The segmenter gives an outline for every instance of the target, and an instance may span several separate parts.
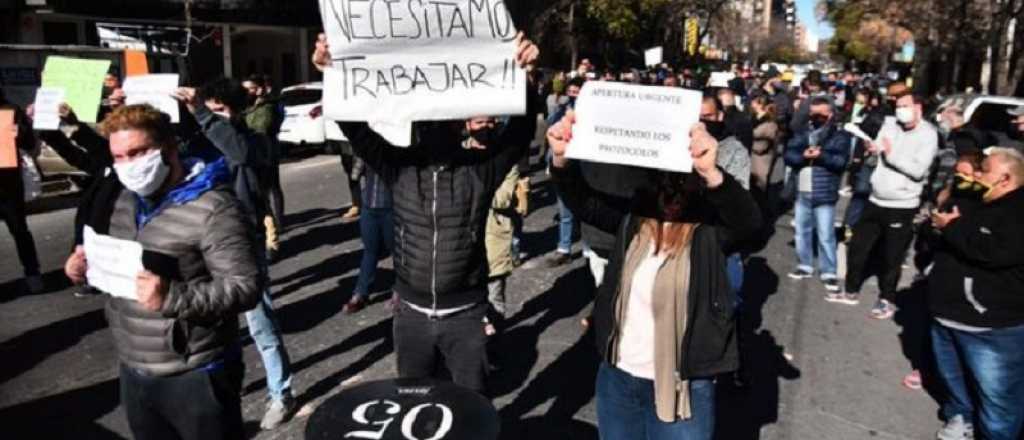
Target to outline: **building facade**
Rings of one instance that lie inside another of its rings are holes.
[[[276,86],[281,87],[318,79],[319,75],[309,64],[308,58],[321,25],[317,0],[195,0],[186,8],[186,0],[115,0],[93,1],[71,0],[0,0],[0,23],[7,24],[0,33],[0,44],[81,45],[145,50],[178,53],[185,59],[190,80],[194,85],[222,75],[241,79],[251,74],[269,74]]]

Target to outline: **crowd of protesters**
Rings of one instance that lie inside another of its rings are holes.
[[[1018,439],[1024,420],[1024,247],[1018,214],[1024,212],[1023,106],[1009,111],[1014,127],[994,133],[965,120],[962,102],[939,108],[934,122],[926,119],[932,104],[903,83],[848,71],[827,74],[811,70],[797,83],[793,71],[733,69],[731,80],[715,85],[691,69],[599,70],[586,58],[571,72],[542,74],[534,65],[540,49],[520,35],[515,61],[530,71],[526,115],[415,123],[412,148],[396,148],[364,123],[339,123],[351,146],[341,154],[353,205],[342,218],[357,221],[364,250],[357,284],[343,311],[353,315],[367,306],[379,261],[390,254],[397,274],[390,302],[398,377],[433,377],[442,363],[456,384],[487,395],[489,337],[502,332],[507,315],[506,280],[513,270],[570,265],[577,234],[592,275],[594,302],[581,324],[593,331],[601,360],[596,385],[598,428],[603,439],[711,439],[715,424],[715,381],[727,375],[742,383],[744,345],[735,325],[742,303],[745,260],[760,243],[774,238],[776,220],[791,210],[795,250],[793,267],[779,268],[808,292],[820,286],[825,302],[857,306],[866,278],[878,276],[878,295],[869,316],[882,321],[895,315],[903,267],[912,248],[919,281],[926,283],[930,317],[929,364],[943,390],[941,439]],[[266,77],[252,76],[241,82],[227,78],[174,92],[186,112],[180,125],[150,106],[126,105],[116,76],[107,79],[102,121],[96,128],[79,122],[73,109],[61,106],[63,131],[31,131],[32,108],[17,112],[17,149],[30,152],[37,137],[92,178],[74,221],[76,242],[64,270],[83,296],[100,294],[86,285],[85,235],[97,233],[142,243],[148,268],[137,277],[138,301],[109,298],[106,310],[120,361],[121,399],[135,438],[240,438],[244,435],[240,403],[243,369],[237,316],[243,313],[267,373],[268,403],[261,427],[273,430],[295,415],[290,359],[273,310],[268,269],[280,247],[284,208],[277,134],[283,112]],[[694,173],[675,173],[566,159],[577,99],[586,81],[616,81],[702,91],[699,123],[690,129]],[[542,161],[557,197],[557,241],[552,254],[543,259],[521,253],[522,223],[530,208],[531,146],[542,146]],[[33,240],[27,225],[19,168],[0,173],[3,215],[14,238],[30,291],[43,289]],[[311,60],[322,71],[330,66],[330,48],[322,35]],[[903,382],[920,387],[922,372],[914,371]],[[539,123],[547,136],[535,140]]]

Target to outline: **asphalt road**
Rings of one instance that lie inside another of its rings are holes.
[[[794,282],[785,276],[794,262],[788,218],[782,217],[773,240],[748,262],[745,292],[745,343],[753,388],[745,394],[719,387],[718,438],[731,440],[904,439],[932,438],[938,426],[936,402],[925,392],[905,390],[900,384],[920,343],[915,291],[906,291],[904,308],[894,321],[877,322],[868,318],[869,303],[855,308],[831,305],[822,301],[823,289],[817,281]],[[102,312],[103,298],[75,299],[59,271],[71,243],[72,210],[63,209],[29,217],[50,289],[39,296],[18,293],[19,268],[12,240],[4,229],[0,234],[0,412],[6,439],[108,439],[131,438],[119,403],[115,354]],[[338,158],[320,156],[285,165],[282,174],[286,195],[288,227],[280,259],[272,268],[274,298],[295,371],[295,393],[308,410],[353,383],[392,377],[395,371],[390,338],[391,321],[381,293],[371,307],[352,317],[340,312],[354,285],[360,255],[357,225],[341,223],[340,212],[349,203]],[[511,278],[509,292],[513,315],[508,331],[494,344],[492,353],[496,368],[490,390],[503,419],[504,439],[597,439],[593,386],[597,363],[590,341],[581,331],[576,318],[591,297],[582,259],[572,265],[556,269],[518,270]],[[250,340],[244,349],[247,368],[243,405],[248,427],[257,439],[302,439],[306,419],[299,418],[273,432],[256,432],[266,396],[262,365]],[[527,220],[525,244],[534,256],[553,250],[556,240],[553,199],[545,184],[538,184],[532,200],[537,209]],[[394,273],[385,269],[376,287],[385,290]],[[870,298],[875,289],[870,283],[865,290]]]

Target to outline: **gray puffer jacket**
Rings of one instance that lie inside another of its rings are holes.
[[[237,199],[225,186],[205,192],[190,202],[169,205],[139,230],[136,226],[137,200],[132,192],[122,191],[115,202],[109,225],[109,236],[141,242],[145,250],[144,262],[149,270],[172,281],[161,312],[148,312],[136,301],[112,298],[107,303],[106,312],[121,362],[131,368],[151,376],[169,376],[192,370],[222,358],[228,348],[238,343],[238,314],[256,306],[265,279],[258,268],[251,223],[245,217]],[[165,267],[154,269],[147,258],[159,266],[161,261],[153,256],[161,257]]]

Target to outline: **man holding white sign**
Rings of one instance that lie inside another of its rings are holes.
[[[379,174],[392,190],[396,241],[394,250],[396,277],[395,289],[400,300],[395,309],[394,339],[399,377],[410,378],[433,376],[441,354],[456,384],[482,393],[485,387],[486,357],[483,319],[488,307],[488,271],[484,235],[487,216],[497,188],[525,153],[535,130],[535,109],[530,109],[525,116],[511,117],[503,127],[476,129],[463,120],[417,123],[411,149],[405,150],[396,147],[371,119],[370,123],[339,123],[357,155]],[[489,113],[489,107],[500,113],[523,113],[529,96],[524,83],[519,92],[486,88],[454,95],[466,97],[460,102],[447,102],[448,96],[427,94],[409,101],[409,106],[437,107],[436,113],[420,113],[416,118],[425,120],[446,119]],[[534,63],[539,54],[538,48],[520,34],[508,46],[500,45],[498,55],[513,61],[517,71]],[[313,57],[314,64],[321,70],[330,69],[333,46],[328,46],[326,37],[321,36]],[[359,104],[353,102],[349,111],[359,114],[374,114],[376,101]],[[422,42],[392,42],[390,49],[398,55]],[[331,81],[346,81],[338,76],[327,75],[327,91],[331,94]],[[445,47],[461,44],[453,39]],[[468,143],[482,148],[466,149]],[[379,55],[385,63],[390,57]],[[471,2],[451,2],[463,5]]]
[[[176,137],[168,116],[147,105],[122,107],[109,114],[100,129],[109,138],[114,171],[95,184],[98,188],[82,204],[78,215],[86,225],[84,241],[67,260],[64,273],[76,284],[97,283],[114,295],[107,302],[106,315],[113,334],[121,366],[120,375],[121,398],[134,438],[237,439],[244,438],[240,402],[241,383],[244,371],[239,343],[238,314],[255,306],[265,283],[257,264],[256,250],[259,245],[237,199],[226,184],[231,176],[224,159],[211,163],[179,158]]]

